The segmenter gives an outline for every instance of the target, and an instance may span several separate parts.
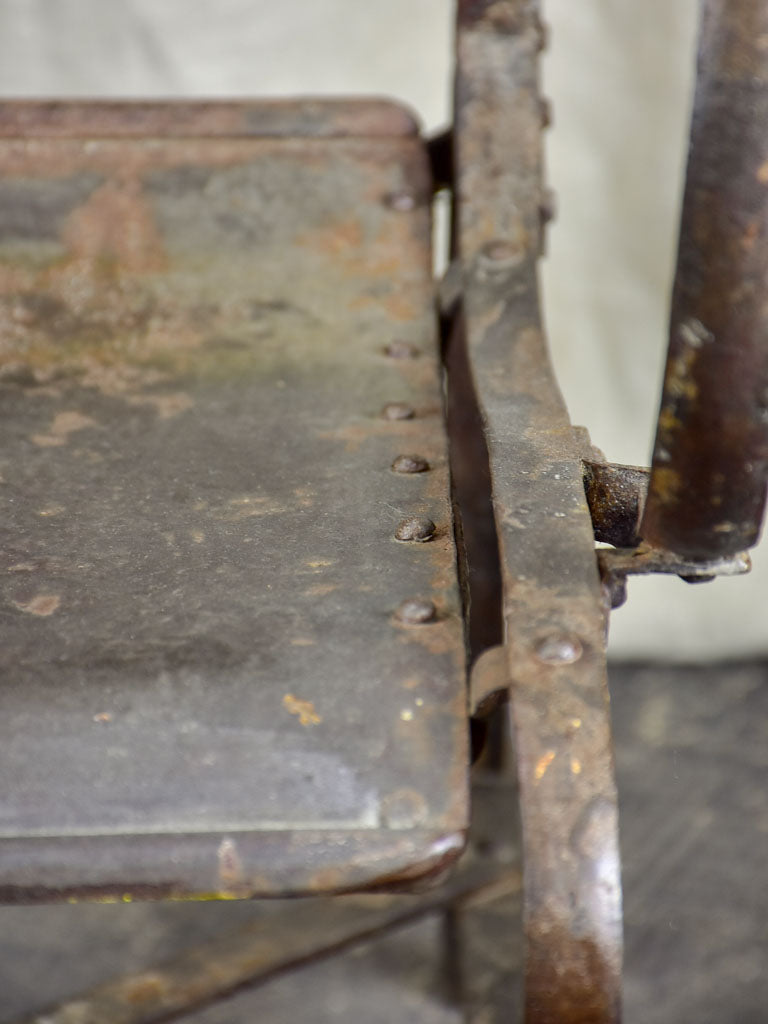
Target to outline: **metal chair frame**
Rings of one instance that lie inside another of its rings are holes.
[[[620,865],[606,667],[607,614],[626,598],[625,579],[635,573],[665,572],[694,583],[749,569],[746,550],[758,541],[768,478],[768,336],[764,294],[768,270],[768,154],[763,127],[768,117],[768,5],[750,0],[706,0],[667,363],[652,469],[609,464],[581,429],[571,425],[550,364],[541,320],[536,268],[551,207],[543,182],[541,141],[548,117],[539,89],[538,60],[546,39],[537,0],[458,0],[454,123],[450,131],[430,142],[431,190],[450,189],[453,207],[452,262],[437,294],[447,380],[447,417],[459,572],[468,652],[469,708],[475,722],[509,712],[514,775],[475,788],[480,813],[489,801],[514,823],[519,807],[522,884],[517,865],[497,864],[476,843],[442,887],[408,896],[382,896],[367,913],[341,896],[317,936],[301,903],[267,948],[253,930],[238,933],[214,949],[199,950],[151,974],[110,983],[78,1001],[79,1020],[133,1023],[164,1020],[439,907],[447,912],[474,893],[520,892],[524,944],[521,1013],[527,1024],[608,1024],[619,1020],[622,947]],[[23,105],[8,104],[2,117],[24,135]],[[402,612],[429,620],[435,608],[416,604]],[[415,198],[406,192],[392,196],[394,207],[411,208]],[[47,1022],[68,1020],[66,1006],[45,1016]]]

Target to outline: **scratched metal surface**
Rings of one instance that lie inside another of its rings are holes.
[[[325,126],[318,105],[284,104],[285,130],[270,103],[267,137],[238,137],[242,114],[229,112],[232,135],[206,121],[164,139],[152,134],[176,119],[173,106],[113,108],[115,130],[101,107],[90,138],[78,114],[51,116],[51,106],[7,106],[0,117],[0,369],[3,643],[0,652],[0,889],[5,900],[90,893],[259,895],[347,888],[406,878],[440,866],[458,852],[466,822],[466,727],[462,629],[456,587],[430,264],[430,185],[425,154],[408,117],[385,104],[351,104],[330,106]],[[429,542],[399,542],[393,533],[407,516],[430,517],[437,531]],[[410,626],[396,611],[410,597],[435,605],[434,619]],[[427,472],[397,473],[389,467],[399,454],[424,456]],[[14,137],[8,125],[36,123],[26,138]],[[309,122],[315,138],[291,137],[295,125]]]
[[[538,89],[538,54],[544,43],[538,0],[460,0],[459,10],[456,94],[456,150],[459,248],[464,276],[464,316],[468,353],[487,441],[503,581],[504,659],[491,647],[483,664],[496,667],[498,687],[507,683],[519,785],[523,862],[523,919],[526,937],[524,1019],[531,1024],[606,1024],[620,1019],[621,899],[617,821],[605,655],[607,617],[596,563],[593,529],[582,479],[587,446],[581,432],[572,428],[550,364],[539,309],[536,266],[548,204],[542,180],[541,138],[546,116]]]
[[[733,556],[757,543],[765,510],[768,481],[768,323],[766,319],[765,284],[768,273],[768,151],[765,128],[768,111],[768,59],[765,42],[768,31],[768,6],[749,0],[707,0],[701,6],[702,19],[688,167],[670,319],[669,344],[648,499],[640,533],[646,541],[695,561]]]

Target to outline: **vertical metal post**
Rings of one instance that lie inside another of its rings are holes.
[[[689,158],[670,322],[669,348],[648,499],[640,532],[646,541],[692,560],[729,556],[756,543],[764,510],[768,475],[768,4],[763,0],[704,0]]]
[[[583,443],[571,424],[550,363],[539,305],[537,269],[548,205],[542,177],[542,131],[547,119],[538,84],[538,56],[544,41],[538,0],[458,0],[455,141],[456,248],[463,278],[461,321],[487,447],[503,589],[504,644],[482,656],[497,659],[498,684],[509,683],[509,710],[519,788],[523,864],[524,1018],[527,1024],[615,1024],[620,1019],[621,913],[616,791],[613,776],[605,650],[606,616],[595,557],[593,528],[583,486]]]

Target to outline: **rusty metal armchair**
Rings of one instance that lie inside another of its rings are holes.
[[[382,102],[140,103],[8,103],[0,106],[0,275],[4,608],[0,893],[4,900],[238,898],[397,890],[444,877],[461,855],[469,826],[469,722],[508,706],[518,781],[506,814],[521,821],[525,1021],[609,1022],[620,1017],[621,898],[605,651],[608,610],[623,600],[625,578],[637,572],[671,572],[693,582],[745,569],[763,517],[768,459],[768,355],[763,308],[768,261],[766,113],[768,10],[753,2],[706,2],[698,88],[662,407],[652,471],[609,464],[569,420],[550,366],[540,317],[536,272],[547,215],[540,160],[544,119],[536,69],[544,33],[534,0],[459,0],[453,132],[428,144],[405,111]],[[160,985],[119,982],[80,1002],[81,1020],[158,1021],[310,954],[300,930],[249,957],[240,937],[190,994],[190,960],[167,971]],[[510,877],[474,854],[440,888],[380,906],[364,923],[341,902],[325,937],[330,948]],[[439,187],[453,190],[453,262],[436,296],[431,270],[431,204]]]

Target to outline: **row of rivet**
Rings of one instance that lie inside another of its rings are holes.
[[[404,625],[415,626],[433,622],[437,616],[437,610],[433,601],[419,598],[410,598],[403,601],[395,611],[395,618]],[[430,518],[419,516],[411,516],[402,520],[395,529],[394,536],[397,541],[423,543],[432,540],[436,534],[436,525]],[[420,455],[400,454],[392,461],[391,468],[394,472],[402,474],[419,474],[429,471],[431,467],[427,459]],[[420,350],[410,343],[402,340],[395,340],[383,350],[387,357],[398,360],[415,359],[420,355]],[[415,410],[408,403],[392,402],[384,406],[382,413],[383,418],[392,421],[401,421],[415,418]]]

